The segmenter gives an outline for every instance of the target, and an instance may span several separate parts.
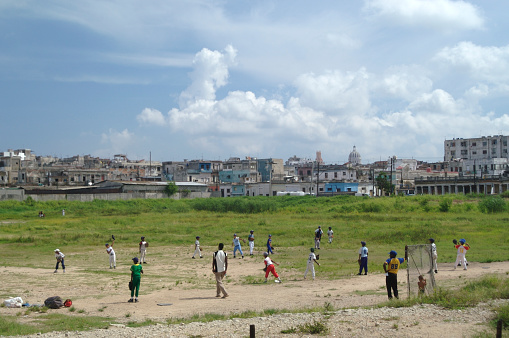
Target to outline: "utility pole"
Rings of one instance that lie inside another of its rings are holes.
[[[393,192],[393,183],[392,185],[393,179],[392,175],[393,171],[393,157],[391,157],[391,161],[390,174],[390,193],[392,196]]]
[[[318,196],[319,190],[319,170],[320,164],[318,160],[317,162],[317,181],[316,196]]]

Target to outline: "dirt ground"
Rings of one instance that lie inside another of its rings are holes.
[[[187,252],[181,255],[168,253],[169,248],[161,248],[151,256],[150,250],[147,256],[148,264],[144,265],[145,274],[142,278],[140,303],[126,303],[130,295],[127,285],[130,277],[128,259],[120,260],[116,269],[108,269],[107,255],[98,255],[95,264],[80,267],[79,261],[83,255],[77,254],[74,261],[72,255],[66,255],[67,270],[65,274],[60,270],[55,274],[51,263],[48,268],[0,267],[0,282],[3,296],[21,297],[31,304],[41,304],[48,297],[57,295],[65,299],[70,297],[77,311],[53,310],[70,315],[94,315],[111,317],[113,322],[143,321],[149,319],[164,323],[166,319],[188,317],[196,314],[215,313],[239,313],[250,310],[257,311],[265,309],[291,309],[315,307],[324,307],[327,302],[335,309],[374,305],[388,299],[385,289],[385,275],[379,271],[357,277],[353,271],[352,276],[333,280],[321,279],[318,266],[316,280],[303,279],[302,272],[275,267],[280,272],[283,284],[274,283],[274,279],[269,277],[269,283],[263,284],[263,258],[260,254],[242,259],[230,259],[225,286],[230,296],[226,299],[216,298],[214,277],[211,271],[211,256],[193,260]],[[453,263],[441,263],[435,277],[438,286],[457,286],[488,273],[509,275],[509,262],[478,263],[470,261],[468,271],[453,268]],[[401,299],[406,297],[406,270],[400,272],[399,287]],[[25,310],[0,307],[0,315],[12,315]],[[129,252],[120,252],[119,256],[128,257]]]

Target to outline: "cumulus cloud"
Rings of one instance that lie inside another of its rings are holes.
[[[488,94],[490,89],[483,85],[473,86],[458,99],[444,89],[433,88],[433,82],[420,67],[412,66],[390,67],[381,74],[374,74],[363,68],[353,71],[330,70],[320,74],[308,73],[300,75],[294,82],[294,94],[285,102],[280,99],[269,99],[249,91],[231,91],[222,98],[216,98],[217,89],[227,84],[229,68],[234,62],[236,51],[230,47],[221,52],[204,49],[196,55],[190,85],[181,95],[181,99],[186,98],[180,108],[173,108],[165,115],[156,109],[146,108],[136,117],[141,124],[167,126],[174,132],[185,131],[190,137],[185,141],[190,146],[230,154],[268,154],[284,147],[300,149],[307,155],[320,148],[323,153],[337,153],[338,145],[349,148],[356,143],[358,150],[367,149],[372,154],[419,156],[442,156],[443,148],[440,144],[447,135],[477,135],[477,129],[509,128],[507,115],[496,118],[487,114],[483,115],[477,101]],[[379,109],[374,102],[373,97],[390,97],[400,102],[400,108],[388,111]]]
[[[439,0],[365,0],[365,10],[374,16],[381,18],[390,23],[395,23],[410,26],[418,26],[434,28],[447,31],[456,30],[463,30],[482,29],[484,20],[475,6],[465,1]]]
[[[463,41],[452,47],[446,47],[437,53],[434,60],[443,61],[456,68],[463,71],[468,72],[471,77],[476,80],[487,81],[495,83],[509,81],[509,45],[500,47],[490,46],[487,47],[479,46],[471,42]]]

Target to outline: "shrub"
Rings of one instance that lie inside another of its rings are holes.
[[[505,211],[507,208],[506,202],[500,197],[486,197],[481,200],[478,205],[480,211],[484,213],[496,213]]]
[[[452,203],[451,199],[447,198],[445,198],[441,200],[439,204],[439,210],[442,212],[448,212],[450,209],[452,205]]]

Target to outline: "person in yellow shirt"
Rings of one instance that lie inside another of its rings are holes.
[[[385,261],[383,265],[384,270],[386,275],[386,284],[389,301],[393,298],[391,290],[393,291],[394,297],[398,298],[397,278],[397,274],[401,264],[407,261],[406,250],[405,246],[405,258],[396,258],[397,252],[393,250],[389,252],[390,258]]]

